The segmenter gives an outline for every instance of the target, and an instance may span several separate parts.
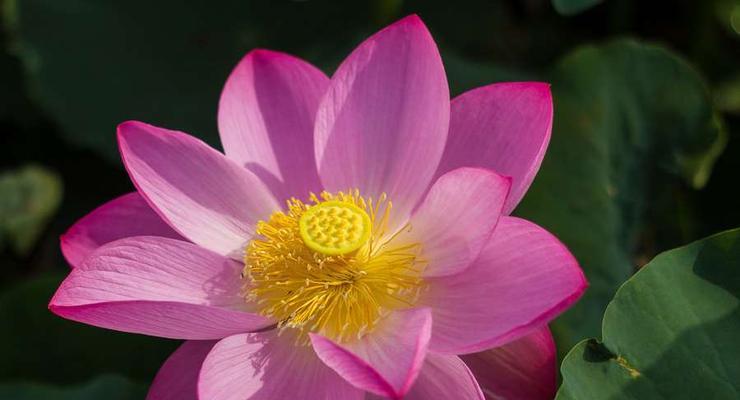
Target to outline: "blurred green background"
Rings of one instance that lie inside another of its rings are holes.
[[[411,1],[393,0],[341,1],[221,1],[217,2],[78,0],[2,0],[0,75],[0,399],[142,399],[147,383],[178,342],[106,331],[62,320],[49,312],[45,306],[68,269],[59,250],[58,238],[73,222],[107,200],[133,190],[116,152],[115,127],[122,120],[137,119],[199,136],[218,148],[215,111],[220,90],[231,68],[248,50],[258,47],[287,51],[308,60],[329,73],[365,36],[410,13],[419,13],[440,45],[453,95],[477,86],[507,80],[543,80],[553,83],[555,111],[553,138],[539,176],[515,214],[537,221],[560,237],[580,260],[592,286],[579,304],[552,325],[562,355],[584,337],[599,337],[604,308],[619,286],[657,253],[740,224],[740,207],[735,194],[740,183],[740,0],[600,0]]]

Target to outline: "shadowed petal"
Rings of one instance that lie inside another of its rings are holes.
[[[429,309],[413,309],[394,312],[387,317],[373,331],[356,341],[345,344],[339,344],[320,335],[310,334],[312,344],[319,358],[355,387],[377,394],[393,398],[402,398],[412,386],[423,364],[431,332],[431,313]]]
[[[169,357],[159,370],[148,392],[146,400],[197,400],[197,382],[203,361],[217,341],[186,341]]]
[[[467,400],[483,400],[483,394],[474,376],[458,356],[450,355],[445,355],[430,353],[415,384],[409,393],[405,396],[403,400],[444,400],[448,399]]]
[[[291,332],[284,332],[279,337],[274,330],[270,332],[235,335],[224,339],[217,343],[205,359],[199,378],[198,387],[200,400],[263,400],[286,399],[323,400],[361,400],[365,394],[350,385],[318,359],[309,346],[295,344],[296,339]]]
[[[270,191],[256,176],[197,139],[181,132],[167,130],[138,122],[125,122],[118,127],[119,145],[124,163],[132,180],[141,194],[158,214],[178,232],[195,243],[223,255],[229,255],[240,259],[243,247],[252,235],[257,221],[265,218],[280,208]]]
[[[540,166],[549,142],[552,127],[553,105],[549,84],[534,82],[515,82],[494,84],[469,91],[453,99],[451,106],[450,127],[448,141],[436,175],[440,176],[446,172],[464,166],[489,168],[505,176],[512,177],[512,190],[504,208],[504,214],[510,214],[524,195],[532,182]]]
[[[218,122],[221,139],[227,156],[256,174],[270,187],[277,198],[282,201],[292,196],[305,199],[311,191],[318,193],[322,189],[318,176],[313,150],[313,138],[314,120],[320,100],[329,84],[329,80],[321,71],[304,61],[283,53],[259,49],[252,51],[243,58],[228,78],[222,93],[219,105]]]
[[[332,78],[328,91],[321,103],[316,119],[315,148],[320,177],[327,190],[334,191],[358,188],[365,195],[376,198],[385,191],[394,205],[395,225],[403,224],[414,206],[418,203],[430,183],[443,151],[449,123],[449,93],[444,70],[436,45],[422,21],[416,16],[410,16],[384,29],[366,40],[342,63]]]
[[[97,208],[76,222],[60,239],[62,252],[69,264],[73,267],[77,266],[92,252],[101,246],[115,240],[135,236],[158,236],[174,238],[185,240],[160,218],[137,192],[121,196],[106,203]]]
[[[555,343],[548,328],[544,326],[533,333],[502,346],[477,353],[462,356],[463,360],[472,371],[488,400],[546,400],[555,398],[557,384],[557,363]]]
[[[511,180],[488,170],[477,168],[459,168],[440,177],[431,188],[425,199],[411,217],[410,232],[401,235],[398,240],[422,243],[422,256],[428,263],[423,272],[424,277],[444,276],[457,273],[465,269],[476,259],[487,242],[498,221],[511,184]]]
[[[178,339],[218,339],[232,334],[260,329],[273,324],[269,319],[245,311],[248,307],[242,296],[241,264],[187,242],[162,237],[132,237],[106,244],[93,253],[63,281],[50,303],[49,308],[62,317],[96,326],[128,332]]]
[[[502,217],[479,258],[465,270],[457,275],[427,279],[428,290],[423,291],[419,303],[433,308],[433,334],[429,350],[446,353],[461,354],[476,352],[508,343],[535,330],[555,317],[580,298],[587,286],[585,278],[576,261],[566,247],[548,232],[533,223],[515,217]]]
[[[465,364],[459,357],[452,355],[443,355],[429,352],[418,377],[411,389],[402,399],[407,400],[484,400],[483,394],[474,376]],[[378,400],[386,398],[368,393],[365,400]]]

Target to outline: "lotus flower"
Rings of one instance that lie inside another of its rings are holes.
[[[490,397],[537,398],[552,396],[554,389],[553,345],[545,324],[581,297],[587,283],[572,254],[553,236],[532,222],[509,216],[532,182],[549,141],[553,105],[547,83],[499,83],[470,91],[451,101],[442,61],[432,37],[418,16],[410,16],[373,35],[352,52],[330,79],[308,63],[285,54],[262,50],[250,51],[228,78],[219,105],[218,124],[225,155],[187,134],[136,122],[123,122],[117,129],[122,160],[137,190],[105,204],[78,222],[62,237],[62,251],[73,268],[52,299],[49,308],[64,318],[114,330],[187,340],[162,366],[150,390],[149,399],[243,400],[248,399],[359,399],[379,397],[414,399],[483,399],[483,389]]]

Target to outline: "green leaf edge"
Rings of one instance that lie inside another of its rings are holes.
[[[654,260],[669,252],[678,251],[704,241],[708,241],[720,236],[727,234],[735,233],[740,234],[740,228],[728,229],[694,241],[685,245],[667,250],[658,254],[647,264],[633,275],[626,281],[622,283],[612,299],[608,304],[602,317],[601,332],[601,340],[594,338],[587,338],[580,341],[571,348],[561,362],[560,371],[562,379],[554,400],[568,400],[570,399],[564,391],[565,385],[565,375],[563,369],[565,365],[570,363],[573,359],[582,355],[577,351],[581,348],[590,345],[595,345],[607,350],[611,355],[617,357],[610,357],[609,360],[615,362],[629,374],[633,378],[639,377],[642,373],[631,366],[627,360],[607,347],[603,341],[603,334],[606,320],[606,316],[610,314],[609,310],[614,306],[614,300],[622,291],[627,284],[634,279],[644,273],[644,272]]]

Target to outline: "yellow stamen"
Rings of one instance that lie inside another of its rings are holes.
[[[421,281],[420,274],[423,264],[419,257],[420,247],[418,243],[392,244],[396,234],[386,235],[392,205],[383,194],[375,203],[372,199],[363,197],[355,190],[346,193],[311,195],[311,203],[307,204],[294,198],[287,202],[288,210],[273,213],[269,219],[258,223],[256,238],[247,245],[245,257],[245,289],[248,300],[256,302],[261,313],[277,320],[280,328],[295,328],[305,332],[318,332],[341,342],[357,337],[373,329],[380,318],[387,312],[413,305],[417,299]]]

